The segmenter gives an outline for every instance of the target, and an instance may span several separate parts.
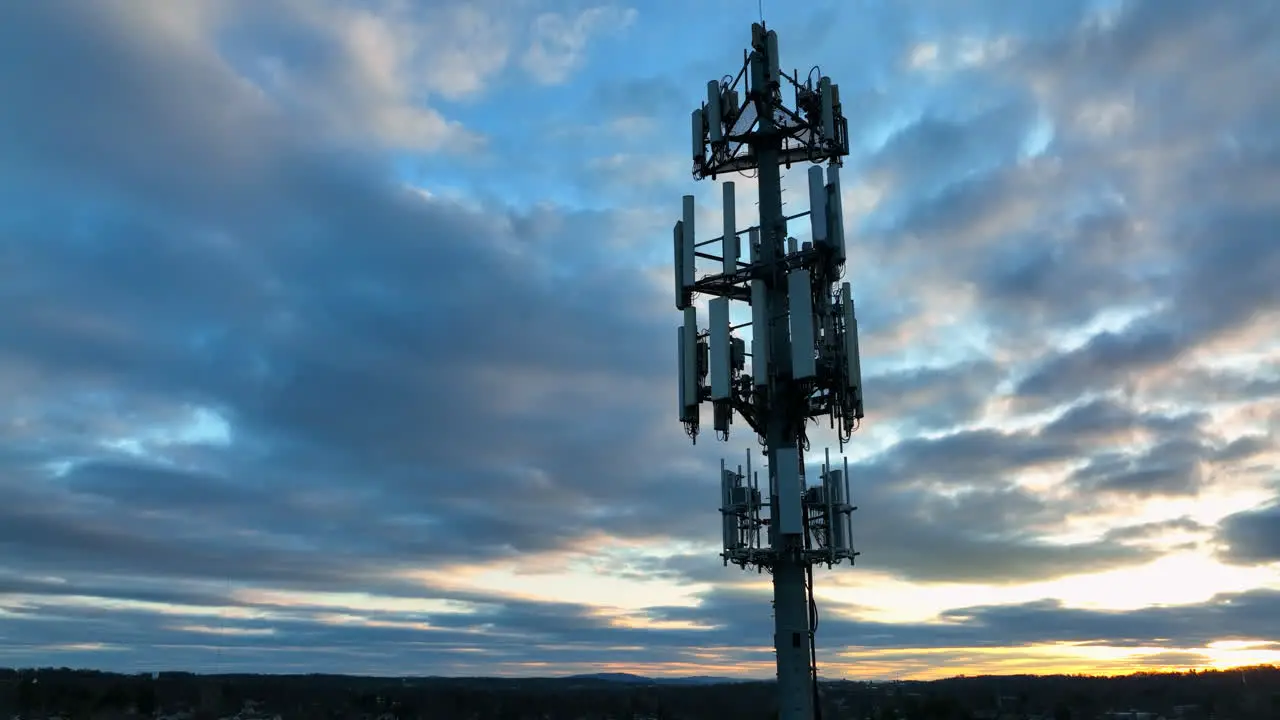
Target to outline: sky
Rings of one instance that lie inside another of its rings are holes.
[[[769,576],[724,567],[719,557],[718,466],[756,443],[739,420],[728,442],[689,443],[677,418],[670,232],[685,193],[698,197],[700,228],[718,228],[720,181],[692,179],[687,121],[710,80],[737,72],[760,8],[754,0],[88,0],[0,2],[0,665],[159,670],[521,676],[606,671],[770,677],[773,673]],[[819,67],[839,84],[854,148],[842,171],[848,270],[861,321],[867,419],[849,447],[858,565],[818,571],[818,660],[826,677],[921,678],[980,673],[1117,672],[1280,662],[1280,339],[1280,8],[1266,0],[765,1],[786,69]],[[804,167],[785,174],[788,209],[805,210]],[[752,221],[754,184],[736,177],[739,222]],[[814,432],[815,451],[836,440]]]

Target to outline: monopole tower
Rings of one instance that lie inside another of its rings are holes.
[[[824,420],[837,432],[842,449],[863,418],[863,397],[856,317],[850,283],[842,281],[846,260],[839,171],[850,145],[837,85],[814,69],[804,81],[780,68],[777,34],[759,23],[753,25],[751,46],[737,75],[708,83],[706,102],[692,112],[692,160],[695,180],[739,172],[756,172],[759,200],[759,225],[738,228],[734,182],[723,182],[724,227],[719,238],[697,239],[694,196],[683,197],[683,215],[674,228],[676,306],[685,316],[678,333],[680,419],[695,442],[700,429],[700,406],[709,401],[716,436],[727,440],[736,413],[756,432],[767,462],[767,485],[762,489],[749,452],[744,466],[721,468],[723,561],[772,574],[780,719],[813,720],[818,706],[812,585],[813,565],[854,562],[848,467],[833,468],[828,455],[814,484],[806,481],[803,455],[810,450],[807,429]],[[783,215],[781,166],[807,165],[809,211]],[[788,222],[804,218],[810,224],[811,240],[801,243],[788,235]],[[731,325],[730,303],[749,303],[751,322]],[[701,330],[693,296],[709,295],[707,329]],[[750,345],[735,335],[749,327]],[[789,107],[783,94],[795,98]]]

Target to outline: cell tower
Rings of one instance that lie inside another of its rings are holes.
[[[864,415],[856,317],[849,283],[839,283],[846,263],[838,168],[850,149],[837,85],[812,71],[804,83],[780,70],[777,34],[756,22],[740,73],[707,83],[707,101],[692,113],[693,174],[696,180],[731,172],[758,171],[759,226],[741,229],[736,226],[734,183],[724,182],[724,226],[721,238],[696,240],[694,197],[683,196],[683,217],[674,227],[676,307],[685,314],[678,336],[680,420],[696,443],[702,401],[711,401],[716,435],[727,440],[735,410],[757,434],[767,459],[768,499],[763,498],[748,450],[745,469],[721,467],[724,562],[772,574],[780,719],[813,720],[819,708],[814,632],[817,622],[812,583],[814,565],[854,561],[847,467],[832,468],[828,452],[817,484],[807,488],[802,454],[810,449],[805,426],[824,417],[838,432],[841,450]],[[811,163],[808,169],[809,212],[783,215],[780,164]],[[801,243],[787,235],[787,221],[809,217],[813,241]],[[709,295],[709,330],[700,332],[693,295]],[[731,325],[730,301],[749,303],[751,322]],[[795,109],[783,104],[783,80],[794,89]],[[720,263],[715,272],[699,275],[697,259]],[[740,260],[740,234],[747,233],[750,262]],[[751,327],[750,353],[734,331]],[[698,249],[716,243],[722,247],[718,257]]]

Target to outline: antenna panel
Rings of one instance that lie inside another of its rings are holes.
[[[709,352],[711,389],[711,400],[716,401],[730,400],[731,395],[731,373],[732,359],[730,341],[729,298],[718,297],[709,301],[710,345]]]
[[[721,106],[721,98],[720,85],[718,81],[712,80],[707,83],[707,104],[704,112],[710,139],[713,144],[722,142],[723,138],[722,126],[723,122],[723,114]]]
[[[678,416],[682,422],[688,422],[690,418],[687,411],[688,407],[685,378],[687,370],[687,355],[685,349],[685,331],[682,324],[677,330],[678,364],[678,373],[679,379],[677,383],[678,391]]]
[[[850,519],[845,507],[848,501],[845,495],[846,486],[843,470],[833,469],[828,472],[824,478],[824,486],[830,509],[828,520],[828,540],[829,546],[838,551],[847,551],[851,549],[851,539],[849,523]]]
[[[810,270],[800,267],[788,273],[789,312],[792,356],[792,377],[797,380],[813,377],[816,373],[816,364],[814,352],[814,322]]]
[[[697,417],[697,407],[700,403],[700,384],[699,379],[697,311],[695,307],[691,306],[684,309],[684,323],[682,327],[682,340],[681,347],[682,355],[681,376],[686,412],[691,414],[690,420]]]
[[[738,521],[737,515],[727,510],[722,513],[723,550],[728,551],[739,549],[740,544],[739,540]]]
[[[759,50],[759,46],[753,43],[753,46],[757,47],[757,51],[751,53],[748,60],[749,66],[749,75],[750,81],[749,88],[749,92],[764,90],[767,84],[767,69],[764,63],[765,61],[763,55]]]
[[[819,95],[821,106],[822,137],[824,141],[833,141],[835,137],[834,95],[830,78],[826,76],[822,76],[819,81]]]
[[[722,514],[723,546],[725,550],[731,550],[738,549],[741,545],[741,535],[738,525],[738,518],[734,504],[735,491],[739,488],[740,478],[737,474],[730,470],[722,468]]]
[[[752,314],[752,371],[755,386],[763,386],[768,384],[771,322],[767,312],[767,296],[768,290],[764,280],[754,279],[750,281]]]
[[[758,228],[751,228],[748,232],[748,240],[751,262],[756,263],[763,261],[760,243],[760,236]]]
[[[737,272],[737,264],[740,254],[739,241],[736,231],[736,224],[735,211],[736,207],[735,192],[735,186],[733,182],[729,181],[723,184],[723,237],[722,244],[723,266],[723,273],[731,275]]]
[[[815,330],[819,335],[816,342],[820,358],[831,358],[834,353],[838,357],[839,347],[834,330],[836,323],[835,312],[832,296],[827,287],[820,285],[815,304]]]
[[[779,532],[784,535],[794,535],[803,533],[803,519],[801,497],[802,488],[800,483],[798,453],[796,447],[780,447],[775,454],[776,467],[771,469],[776,477],[778,499],[777,504],[779,517],[774,520]]]
[[[864,416],[863,401],[863,391],[857,321],[849,282],[844,282],[841,288],[841,301],[844,325],[845,341],[846,366],[849,389],[854,393],[855,401],[855,417],[860,419]]]
[[[686,255],[684,248],[683,221],[677,221],[674,226],[673,234],[674,256],[675,299],[676,309],[683,310],[686,306],[686,275],[685,271]]]
[[[683,275],[682,281],[686,288],[693,285],[696,281],[696,253],[695,214],[695,203],[693,195],[685,195],[682,199],[682,212],[683,218],[681,222],[682,234],[682,254],[683,258],[680,268]]]
[[[696,164],[705,157],[706,133],[703,114],[703,110],[700,108],[693,110],[692,115],[691,135],[692,141],[692,156]]]
[[[813,241],[817,246],[827,242],[828,238],[827,229],[827,195],[825,185],[823,168],[819,165],[813,165],[808,170],[810,210],[809,218],[810,218]]]
[[[776,32],[771,30],[766,33],[765,39],[766,41],[766,52],[768,56],[768,74],[766,79],[771,83],[780,83],[778,39]]]
[[[842,199],[838,167],[833,165],[827,168],[828,233],[834,249],[837,262],[844,262],[846,255],[844,225],[842,207]]]

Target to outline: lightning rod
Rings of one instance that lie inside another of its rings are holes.
[[[837,429],[842,450],[863,417],[861,366],[851,286],[842,280],[846,259],[839,175],[840,160],[849,153],[848,131],[836,84],[812,72],[804,82],[780,68],[776,32],[753,23],[751,47],[738,74],[707,83],[707,100],[692,112],[693,175],[696,180],[747,171],[757,173],[759,218],[757,227],[737,228],[735,185],[723,182],[724,219],[720,258],[695,249],[718,241],[696,241],[694,197],[686,194],[674,234],[676,308],[685,316],[678,334],[679,376],[679,416],[691,440],[700,433],[700,405],[710,401],[715,435],[726,440],[736,413],[756,432],[767,461],[767,495],[763,495],[748,451],[745,472],[721,465],[721,512],[724,562],[772,574],[779,720],[816,720],[819,709],[815,644],[816,609],[812,585],[813,565],[854,562],[848,465],[834,469],[828,453],[817,482],[808,487],[803,468],[810,424],[824,419]],[[788,217],[783,212],[780,166],[807,163],[809,211]],[[808,216],[812,240],[802,244],[788,234],[788,221]],[[743,326],[730,325],[731,302],[749,303],[752,319]],[[701,332],[694,296],[709,296],[706,333]],[[698,257],[717,261],[714,272],[699,275],[695,266]],[[734,332],[749,326],[751,350]],[[783,101],[783,89],[794,90],[794,105]]]

